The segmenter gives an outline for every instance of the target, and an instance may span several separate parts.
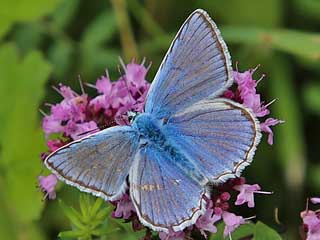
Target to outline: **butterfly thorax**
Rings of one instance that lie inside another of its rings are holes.
[[[165,137],[162,133],[160,127],[161,129],[161,122],[155,119],[153,119],[151,115],[146,113],[142,113],[137,116],[133,122],[132,127],[138,132],[140,140],[140,143],[144,145],[147,144],[156,144],[157,146],[166,147],[167,143]]]
[[[161,131],[165,123],[165,121],[154,119],[151,115],[146,113],[142,113],[137,116],[133,122],[132,127],[138,132],[139,138],[139,144],[141,149],[148,146],[155,148],[170,159],[171,164],[175,165],[188,175],[199,183],[203,183],[207,181],[202,174],[198,171],[196,166],[182,154],[174,144],[167,139],[165,134]]]

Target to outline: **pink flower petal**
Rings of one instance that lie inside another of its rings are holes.
[[[237,197],[237,199],[235,203],[235,205],[241,205],[247,202],[247,206],[251,208],[252,208],[255,206],[254,199],[254,193],[257,191],[261,190],[260,186],[257,184],[251,185],[247,184],[243,184],[241,185],[237,185],[233,187],[235,190],[240,191],[240,192]]]
[[[135,213],[136,211],[132,202],[128,194],[124,194],[121,199],[117,201],[117,204],[116,209],[113,213],[112,216],[117,218],[121,218],[121,217],[125,219],[129,219],[131,217],[132,213]]]
[[[318,197],[314,197],[309,200],[314,204],[320,204],[320,198]]]
[[[57,182],[58,184],[58,180],[57,177],[53,174],[51,174],[47,176],[40,176],[38,177],[39,185],[42,191],[46,193],[45,197],[46,196],[48,196],[49,199],[55,199],[56,197],[55,189]]]
[[[224,237],[225,237],[232,233],[235,229],[239,227],[240,225],[245,223],[245,219],[241,216],[236,216],[235,214],[228,212],[224,211],[222,215],[222,218],[226,226],[225,225],[224,233]]]
[[[268,118],[267,120],[266,118],[266,121],[260,124],[261,130],[263,132],[268,133],[268,143],[269,145],[273,145],[273,133],[270,127],[273,126],[277,125],[278,124],[283,122],[283,121],[276,119],[272,118]]]

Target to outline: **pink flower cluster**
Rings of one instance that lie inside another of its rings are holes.
[[[266,116],[270,114],[268,107],[273,101],[270,103],[265,105],[263,101],[261,101],[261,96],[257,92],[257,86],[259,82],[263,79],[264,75],[257,81],[253,79],[253,75],[257,69],[257,68],[253,69],[250,69],[242,73],[238,71],[234,71],[234,81],[237,86],[236,91],[228,90],[225,92],[224,97],[228,98],[241,103],[247,107],[252,110],[256,117],[261,118]],[[273,143],[273,133],[270,127],[278,124],[284,122],[277,119],[272,118],[268,118],[263,122],[262,122],[260,126],[262,132],[268,133],[268,142],[271,146]]]
[[[109,75],[103,76],[97,80],[95,85],[87,85],[96,89],[98,93],[97,97],[91,98],[85,93],[82,86],[82,93],[78,94],[69,87],[60,84],[56,90],[64,99],[59,103],[54,105],[50,105],[50,114],[44,116],[42,126],[47,138],[54,133],[60,134],[59,137],[46,141],[50,152],[42,154],[42,160],[51,152],[52,152],[69,142],[83,137],[88,134],[111,126],[128,124],[127,113],[130,110],[142,112],[149,86],[149,84],[145,79],[147,72],[147,68],[142,64],[137,64],[132,62],[124,66],[125,74],[114,82],[110,81]],[[215,225],[219,220],[225,222],[224,236],[228,236],[239,226],[246,223],[246,219],[231,212],[230,206],[247,204],[248,208],[254,208],[254,193],[271,194],[268,192],[262,192],[258,184],[251,185],[245,183],[245,178],[237,178],[228,181],[222,185],[218,186],[207,201],[207,208],[205,214],[199,217],[195,224],[180,232],[169,231],[169,233],[160,232],[159,236],[161,240],[184,239],[190,235],[192,231],[199,231],[203,236],[207,237],[207,233],[214,233],[218,230]],[[263,117],[269,114],[268,105],[264,105],[260,100],[260,96],[256,91],[257,83],[252,77],[255,69],[241,73],[237,71],[234,72],[235,83],[237,87],[236,91],[227,90],[224,95],[226,97],[241,103],[250,108],[257,117]],[[121,218],[132,222],[133,230],[140,230],[146,228],[140,223],[134,207],[127,192],[121,199],[111,202],[115,207],[112,217]],[[42,191],[46,193],[45,197],[52,199],[56,198],[55,186],[58,182],[56,176],[52,174],[46,177],[39,175],[39,183]],[[269,133],[268,143],[272,145],[272,131],[270,127],[282,122],[273,118],[269,118],[260,125],[263,132]],[[231,198],[233,192],[239,192],[235,200]],[[152,238],[149,230],[144,239]]]
[[[303,221],[302,231],[301,232],[302,238],[308,240],[316,240],[320,239],[320,209],[319,209],[315,211],[308,209],[308,203],[306,209],[306,210],[300,213],[300,215]],[[316,204],[320,204],[320,198],[315,197],[310,199],[311,203]]]
[[[67,143],[83,137],[96,131],[116,125],[123,125],[128,124],[126,112],[129,110],[142,111],[146,96],[150,85],[145,79],[147,70],[143,63],[139,64],[132,62],[124,66],[125,74],[116,81],[111,83],[108,73],[97,80],[95,85],[88,85],[95,88],[99,94],[95,97],[91,99],[83,90],[81,94],[78,94],[69,87],[61,84],[55,90],[64,98],[61,102],[54,105],[46,104],[50,106],[50,115],[45,114],[42,123],[42,127],[47,139],[47,147],[49,148],[49,154]],[[39,184],[50,200],[55,198],[54,188],[58,179],[52,174],[46,177],[39,176]],[[51,139],[47,138],[54,133],[62,134],[60,138]],[[48,153],[42,153],[41,157],[44,161]]]

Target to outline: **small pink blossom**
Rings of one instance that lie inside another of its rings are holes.
[[[225,224],[224,234],[224,238],[225,237],[231,234],[234,230],[240,226],[240,225],[245,223],[245,219],[241,216],[236,216],[235,214],[228,212],[224,211],[222,214],[222,218]]]
[[[124,194],[121,199],[116,202],[116,209],[113,213],[112,216],[116,218],[121,218],[128,219],[131,217],[132,213],[135,213],[136,211],[132,202],[128,194]]]
[[[200,231],[203,236],[207,237],[206,233],[203,231],[207,231],[212,233],[216,233],[217,231],[217,229],[215,225],[214,224],[221,219],[221,215],[222,211],[218,211],[216,214],[216,212],[213,208],[213,204],[212,200],[209,200],[209,204],[208,202],[207,207],[205,214],[200,216],[197,220],[195,225]]]
[[[243,73],[236,71],[234,71],[234,80],[238,85],[238,87],[239,93],[244,105],[253,110],[257,117],[262,117],[267,115],[271,112],[265,107],[261,101],[260,96],[261,95],[256,93],[257,82],[253,79],[253,75],[256,70],[257,69],[251,69]]]
[[[265,105],[261,99],[261,95],[257,91],[257,85],[260,80],[264,77],[264,75],[257,81],[253,79],[253,75],[257,69],[250,69],[242,73],[238,71],[239,70],[234,71],[234,81],[238,88],[234,91],[228,90],[224,93],[224,97],[231,99],[240,103],[252,110],[253,113],[259,118],[264,117],[270,114],[268,107],[273,101]],[[268,118],[265,122],[261,123],[261,131],[268,133],[268,142],[271,146],[273,143],[273,133],[270,127],[278,124],[283,122],[283,121],[271,118]]]
[[[318,197],[312,197],[314,198],[310,198],[310,201],[314,204],[320,204],[320,198]]]
[[[304,225],[307,227],[307,239],[305,240],[319,240],[320,238],[320,219],[316,212],[315,212],[311,210],[308,210],[301,212],[301,217],[303,220]]]
[[[185,240],[185,233],[184,231],[180,231],[176,232],[170,229],[169,232],[170,233],[160,232],[159,233],[159,238],[162,240]]]
[[[110,80],[107,76],[102,76],[101,78],[96,81],[96,85],[95,85],[98,92],[98,93],[103,94],[110,94],[112,90],[112,84]]]
[[[80,123],[86,121],[86,110],[88,103],[88,96],[85,94],[79,95],[69,88],[61,84],[60,83],[59,89],[55,89],[65,98],[61,102],[55,105],[51,105],[51,115],[45,116],[42,123],[42,127],[46,135],[47,136],[52,133],[66,132],[66,125],[72,123]],[[72,132],[68,132],[68,136],[71,136]]]
[[[150,85],[145,79],[147,71],[143,64],[137,64],[133,62],[126,65],[122,64],[126,74],[119,78],[119,80],[115,82],[110,82],[109,78],[104,76],[97,80],[95,87],[101,95],[99,95],[90,101],[89,106],[96,112],[103,110],[104,114],[108,117],[114,119],[118,125],[125,125],[129,124],[129,123],[126,117],[126,113],[133,110],[135,111],[142,112],[148,89]]]
[[[38,177],[39,185],[42,191],[45,192],[45,198],[47,197],[50,199],[55,199],[56,197],[55,188],[58,181],[58,180],[56,176],[57,175],[51,174],[47,176],[40,176]]]
[[[248,185],[250,184],[244,184],[240,185],[237,185],[233,187],[235,190],[240,191],[240,192],[237,197],[237,199],[235,203],[235,205],[241,205],[247,202],[248,207],[252,208],[255,206],[254,199],[254,193],[269,194],[271,194],[271,192],[267,192],[261,191],[260,192],[261,188],[258,184]]]
[[[261,131],[266,132],[264,133],[268,133],[268,143],[269,145],[273,145],[273,133],[270,127],[270,126],[274,126],[280,123],[283,123],[283,121],[277,119],[271,118],[267,118],[265,122],[261,123],[260,128],[261,126]]]
[[[52,152],[56,150],[66,144],[64,143],[66,142],[64,142],[59,139],[51,139],[53,140],[48,140],[47,143],[48,149],[49,147],[50,152]]]

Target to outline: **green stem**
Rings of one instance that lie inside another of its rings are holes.
[[[134,38],[132,29],[130,23],[129,17],[127,11],[126,1],[124,0],[111,0],[116,17],[120,33],[120,37],[124,56],[125,60],[129,60],[132,58],[138,58],[138,53],[136,44]]]
[[[148,33],[154,37],[158,37],[164,35],[165,33],[162,28],[158,25],[146,10],[137,0],[130,0],[128,2],[131,12],[135,18]]]
[[[291,230],[287,233],[291,236],[297,235],[296,231],[292,232],[293,227],[299,225],[299,220],[296,216],[296,209],[303,209],[304,203],[303,189],[305,180],[306,164],[306,160],[303,130],[303,124],[299,108],[296,91],[293,87],[294,85],[292,71],[288,62],[282,56],[275,54],[272,58],[270,77],[274,81],[270,82],[269,87],[272,96],[278,96],[279,100],[272,107],[273,115],[286,121],[275,129],[278,141],[275,145],[276,150],[279,155],[284,173],[287,187],[287,194],[284,194],[288,205],[286,209],[290,209],[287,215],[287,220]]]

